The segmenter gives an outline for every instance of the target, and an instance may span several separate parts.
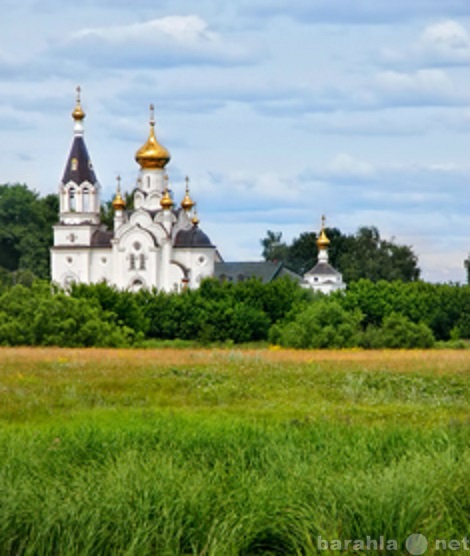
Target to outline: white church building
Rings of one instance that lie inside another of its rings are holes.
[[[126,210],[126,204],[122,196],[119,177],[115,197],[112,204],[114,211],[114,224],[112,230],[108,230],[100,220],[100,187],[85,144],[83,122],[85,116],[80,99],[80,88],[77,88],[77,100],[72,115],[74,122],[74,133],[72,145],[59,189],[60,207],[59,222],[54,227],[54,242],[51,251],[52,281],[66,288],[72,283],[96,283],[104,281],[121,289],[138,290],[142,288],[155,288],[165,291],[180,291],[186,288],[197,288],[202,278],[214,276],[214,265],[218,257],[216,248],[199,226],[199,221],[194,209],[195,204],[189,194],[188,181],[186,178],[186,192],[178,206],[174,201],[168,187],[168,179],[165,168],[170,159],[170,153],[156,139],[154,113],[151,105],[149,137],[145,143],[136,153],[135,158],[140,168],[133,196],[133,211]]]

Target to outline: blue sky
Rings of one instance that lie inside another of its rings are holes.
[[[192,195],[197,202],[201,224],[227,260],[259,260],[261,239],[268,229],[282,232],[286,242],[306,231],[318,230],[323,212],[328,224],[350,234],[362,226],[377,226],[383,237],[414,248],[424,280],[464,282],[463,260],[470,250],[470,6],[467,0],[292,0],[172,1],[138,0],[83,0],[78,3],[65,0],[3,0],[0,24],[0,182],[23,182],[43,194],[56,192],[72,139],[72,111],[77,83],[81,85],[88,148],[106,200],[112,197],[118,173],[126,190],[134,188],[138,169],[133,156],[148,135],[148,104],[156,104],[157,136],[173,155],[167,171],[177,201],[184,195],[184,176],[189,175]]]

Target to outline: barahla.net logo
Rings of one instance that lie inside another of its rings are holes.
[[[339,551],[354,550],[366,552],[371,551],[386,551],[390,552],[394,551],[402,553],[402,549],[397,540],[388,538],[381,536],[374,538],[367,536],[363,539],[333,539],[327,540],[318,535],[317,540],[317,549],[320,551]],[[413,533],[407,537],[404,547],[409,555],[414,556],[421,556],[426,553],[428,549],[453,552],[459,551],[460,555],[464,551],[470,552],[470,541],[468,537],[464,537],[461,539],[436,539],[430,542],[425,535],[418,533]]]

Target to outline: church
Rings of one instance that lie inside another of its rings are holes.
[[[72,113],[74,124],[72,144],[59,188],[59,221],[54,227],[54,241],[51,250],[51,280],[66,289],[73,283],[92,283],[105,282],[122,290],[138,291],[143,288],[172,292],[179,292],[187,288],[197,288],[204,278],[215,277],[222,281],[238,282],[255,276],[264,282],[286,276],[299,282],[301,286],[325,293],[345,288],[341,275],[328,262],[327,248],[329,241],[325,233],[323,218],[321,232],[317,241],[319,262],[302,277],[285,268],[283,264],[271,261],[249,262],[224,262],[215,246],[201,228],[189,190],[189,181],[186,177],[185,191],[178,205],[174,200],[165,168],[170,160],[170,152],[156,139],[154,109],[150,107],[149,133],[146,141],[136,152],[135,159],[140,168],[133,194],[132,211],[127,208],[121,190],[121,184],[118,176],[115,196],[112,204],[114,217],[112,231],[103,224],[100,217],[100,187],[84,139],[84,125],[85,113],[81,105],[80,87],[77,87],[76,105]]]
[[[153,107],[151,106],[148,139],[136,153],[135,158],[140,168],[133,196],[133,210],[127,211],[119,178],[113,203],[114,217],[113,230],[108,230],[100,221],[100,186],[85,144],[83,122],[85,115],[81,105],[80,90],[78,86],[76,104],[72,114],[74,125],[74,136],[59,190],[59,222],[54,227],[54,242],[51,251],[51,272],[53,281],[66,289],[72,283],[95,283],[104,281],[121,289],[136,291],[142,288],[154,288],[168,292],[197,287],[203,278],[213,276],[215,261],[219,260],[216,248],[200,227],[193,200],[191,199],[187,179],[185,193],[178,205],[172,197],[165,168],[171,158],[168,150],[157,141]]]

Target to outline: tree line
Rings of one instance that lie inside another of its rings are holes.
[[[287,277],[265,284],[253,278],[237,284],[209,279],[203,281],[198,290],[187,290],[179,294],[144,290],[136,293],[118,290],[104,283],[88,285],[81,284],[73,285],[68,293],[42,281],[3,286],[0,292],[0,345],[110,346],[115,347],[135,346],[150,347],[163,340],[181,340],[200,344],[266,342],[294,348],[340,348],[351,347],[374,348],[426,348],[435,345],[436,341],[451,341],[462,347],[470,336],[470,286],[431,284],[420,282],[374,282],[363,279],[351,284],[347,290],[326,296],[303,288]]]

